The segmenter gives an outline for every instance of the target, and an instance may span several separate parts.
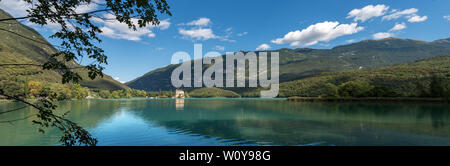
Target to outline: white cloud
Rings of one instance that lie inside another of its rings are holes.
[[[426,16],[421,16],[423,17],[416,15],[411,16],[408,20],[408,22],[414,23],[418,22],[422,22],[426,20],[427,20],[428,17]]]
[[[206,27],[205,26],[212,24],[212,23],[211,19],[204,17],[199,18],[199,19],[191,21],[192,22],[178,24],[178,25],[183,26],[196,26],[189,29],[187,28],[179,28],[179,29],[178,33],[182,35],[184,39],[205,40],[213,39],[217,39],[221,41],[232,42],[237,42],[234,40],[230,39],[231,36],[233,32],[232,33],[233,28],[231,27],[224,29],[224,34],[222,35],[218,35],[214,34],[212,26]]]
[[[267,44],[263,44],[259,45],[256,49],[258,51],[267,50],[271,48],[271,46]]]
[[[405,25],[405,23],[396,23],[394,27],[389,30],[389,32],[399,31],[404,29],[408,26]]]
[[[392,33],[383,32],[379,32],[379,33],[374,34],[371,36],[375,39],[382,39],[390,37],[394,36],[393,35]]]
[[[118,77],[114,77],[114,80],[119,81],[121,83],[126,83],[124,81],[120,81],[120,78]]]
[[[446,15],[448,16],[443,16],[443,18],[450,21],[450,15]]]
[[[210,19],[205,17],[202,17],[198,19],[185,24],[186,25],[193,26],[206,26],[212,23]],[[184,24],[180,24],[183,25],[184,25]]]
[[[249,33],[247,32],[243,32],[241,33],[235,34],[240,37],[245,35]]]
[[[31,6],[30,4],[22,0],[1,0],[0,3],[0,8],[4,10],[10,14],[15,17],[20,17],[25,16],[28,14],[26,10],[30,8]]]
[[[30,3],[26,2],[23,0],[0,0],[0,8],[4,10],[10,14],[14,17],[20,17],[27,16],[28,12],[26,10],[30,9],[32,5]],[[61,27],[58,23],[54,23],[47,20],[47,24],[43,26],[27,21],[29,20],[24,20],[23,23],[29,26],[42,27],[44,27],[55,32],[61,28]],[[97,8],[98,6],[97,4],[93,3],[92,3],[88,5],[86,4],[82,4],[75,8],[75,12],[77,12],[81,13],[91,11]],[[71,24],[66,25],[70,28],[72,27]],[[34,0],[33,4],[37,3]],[[94,0],[95,3],[98,0]]]
[[[426,20],[427,20],[428,17],[426,16],[421,16],[417,15],[417,13],[419,10],[415,8],[412,8],[403,10],[400,11],[396,10],[392,10],[390,15],[383,16],[382,20],[390,20],[397,19],[403,17],[407,18],[409,20],[407,21],[413,23],[418,22],[422,22]]]
[[[121,79],[118,77],[114,77],[114,80],[118,80],[117,81]]]
[[[357,23],[347,24],[339,24],[339,22],[332,22],[327,21],[311,25],[305,29],[301,30],[297,30],[292,32],[287,33],[283,38],[278,38],[270,42],[277,44],[281,44],[290,43],[291,46],[308,46],[316,44],[319,42],[327,42],[341,36],[353,34],[358,32],[364,29],[363,27],[357,25]]]
[[[377,6],[371,5],[369,5],[364,7],[360,9],[354,9],[347,14],[349,15],[345,18],[353,18],[355,22],[359,20],[359,21],[364,22],[369,19],[374,17],[378,17],[383,15],[386,14],[386,13],[389,8],[390,7],[382,4],[380,5],[375,5]]]
[[[384,16],[383,16],[382,20],[390,20],[397,19],[403,16],[409,16],[414,14],[418,12],[419,10],[415,8],[409,8],[411,9],[407,9],[400,11],[396,10],[392,10],[391,14]]]
[[[101,34],[112,38],[124,39],[128,40],[137,41],[141,40],[142,35],[143,36],[153,37],[155,36],[152,31],[148,27],[142,28],[137,28],[136,31],[129,29],[128,25],[124,23],[120,23],[119,21],[115,20],[115,16],[112,14],[105,14],[104,17],[108,20],[104,21],[100,21],[105,25],[100,29],[104,32]],[[133,23],[135,23],[136,26],[137,24],[137,19],[132,19]]]
[[[0,8],[4,10],[10,14],[15,17],[22,17],[28,15],[27,9],[30,9],[32,5],[30,3],[26,2],[23,0],[0,0]],[[93,0],[94,3],[86,4],[82,4],[78,6],[75,8],[75,12],[80,13],[85,13],[97,9],[98,7],[99,0]],[[35,1],[32,3],[34,4],[37,2]]]
[[[356,41],[355,39],[350,39],[345,41],[347,43],[352,43]]]
[[[219,38],[213,33],[212,29],[208,28],[201,28],[191,29],[189,30],[180,28],[179,31],[179,33],[185,37],[186,37],[198,40],[206,40],[210,39]]]
[[[170,27],[171,23],[168,21],[171,19],[164,19],[166,20],[161,20],[159,24],[157,26],[159,29],[164,30],[168,29]]]
[[[132,18],[131,20],[137,27],[136,31],[133,31],[135,30],[129,28],[127,24],[123,23],[121,23],[114,18],[116,17],[112,14],[108,13],[109,14],[104,14],[104,16],[105,20],[99,19],[93,19],[95,22],[103,24],[103,27],[99,28],[103,31],[102,35],[112,38],[129,40],[134,41],[139,41],[144,37],[152,38],[156,36],[153,32],[152,29],[156,27],[161,29],[162,30],[167,29],[170,25],[171,24],[168,19],[160,21],[160,25],[149,25],[145,27],[139,28],[137,25],[138,19]]]
[[[235,40],[229,39],[232,35],[233,34],[232,29],[230,26],[229,28],[225,29],[225,34],[221,36],[217,36],[218,39],[222,41],[232,42],[236,42]]]
[[[225,50],[225,47],[224,46],[217,45],[213,48],[216,50],[223,51]]]
[[[147,37],[148,36],[150,38],[152,38],[156,36],[154,33],[148,33]]]
[[[231,43],[235,43],[236,41],[237,40],[229,39],[226,37],[221,36],[217,36],[218,39],[222,41],[230,42]]]
[[[331,45],[328,43],[320,43],[319,45],[323,47],[329,47]]]
[[[393,28],[392,28],[387,32],[381,32],[373,34],[372,37],[375,39],[385,39],[383,38],[393,37],[395,34],[395,32],[402,30],[408,27],[406,25],[403,21],[402,23],[396,23]]]
[[[139,41],[144,36],[151,38],[155,37],[155,35],[151,29],[156,27],[162,30],[168,29],[171,24],[168,19],[160,21],[160,25],[150,25],[146,27],[142,28],[138,28],[136,32],[131,29],[129,29],[127,25],[119,22],[115,20],[115,16],[111,14],[104,14],[106,21],[98,18],[94,18],[91,20],[104,26],[99,28],[103,31],[102,35],[113,38],[123,39],[135,41]],[[28,14],[26,10],[30,8],[30,4],[22,0],[0,0],[0,7],[9,13],[16,17],[24,16]],[[83,13],[87,12],[92,11],[98,8],[98,4],[100,0],[95,0],[91,1],[97,3],[82,4],[75,8],[75,12],[79,13]],[[53,31],[60,29],[60,25],[56,23],[48,22],[44,27],[49,29]],[[31,26],[38,26],[38,25],[27,21],[25,24]],[[137,26],[137,19],[132,19],[132,22]],[[67,25],[70,26],[70,24]]]
[[[93,3],[87,4],[82,4],[78,6],[75,10],[76,13],[84,13],[88,12],[93,11],[98,8],[98,3],[100,3],[99,0],[93,0]]]

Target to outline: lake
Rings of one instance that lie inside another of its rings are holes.
[[[99,140],[98,145],[129,145],[172,146],[177,145],[186,146],[209,145],[297,145],[339,146],[348,145],[352,146],[369,145],[450,145],[450,104],[440,103],[393,103],[385,102],[381,103],[367,102],[329,103],[289,102],[283,99],[139,99],[97,100],[79,100],[59,102],[58,113],[71,110],[67,117],[87,129]],[[30,118],[12,123],[0,123],[0,145],[58,145],[59,131],[55,129],[47,129],[45,134],[40,134]],[[28,109],[0,115],[0,121],[16,119],[35,114],[35,110]],[[0,111],[21,107],[20,103],[5,102],[0,104]]]

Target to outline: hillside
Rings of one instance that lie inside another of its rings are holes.
[[[434,41],[432,42],[435,44],[447,47],[450,47],[450,38],[445,38],[447,39],[442,39]]]
[[[48,41],[37,32],[31,28],[16,21],[4,21],[0,23],[0,64],[44,64],[49,56],[57,51],[53,46],[48,43]],[[42,68],[38,66],[0,66],[0,85],[8,84],[6,82],[17,82],[38,81],[44,83],[61,83],[61,74],[57,71],[42,70]],[[107,90],[124,89],[128,87],[124,85],[107,75],[102,78],[97,78],[93,80],[90,79],[87,74],[87,70],[83,69],[73,69],[84,79],[79,83],[83,86],[95,89],[109,89]],[[9,14],[0,9],[0,18],[7,18],[11,17]],[[80,65],[72,61],[67,64],[70,67],[80,67]]]
[[[330,84],[338,86],[350,81],[359,82],[365,82],[370,84],[370,85],[388,88],[399,94],[402,94],[406,96],[419,96],[430,87],[430,83],[433,77],[438,77],[443,82],[442,85],[446,86],[450,85],[450,56],[442,56],[440,57],[434,57],[429,59],[417,61],[412,63],[387,66],[373,69],[356,70],[336,72],[321,73],[310,77],[288,82],[280,84],[280,97],[300,96],[305,97],[316,97],[323,94],[326,94],[327,88]],[[443,87],[449,89],[449,87]]]
[[[213,88],[201,88],[195,89],[189,92],[189,96],[191,97],[198,98],[237,98],[241,97],[240,95],[232,91],[226,90],[221,89],[212,87]]]
[[[304,78],[320,72],[332,72],[359,69],[367,69],[396,64],[408,63],[437,56],[450,55],[450,47],[448,38],[432,42],[428,42],[410,39],[389,38],[378,40],[367,40],[351,44],[339,46],[329,49],[311,49],[307,48],[289,49],[286,48],[277,50],[280,54],[280,81],[285,82]],[[132,88],[150,91],[167,90],[173,90],[170,80],[171,72],[179,65],[170,65],[147,73],[125,84]],[[249,90],[234,88],[233,91],[239,92]],[[205,64],[204,69],[207,67]]]

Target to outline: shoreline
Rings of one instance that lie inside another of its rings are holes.
[[[292,102],[425,102],[446,103],[450,103],[450,98],[427,98],[405,97],[375,97],[353,98],[332,98],[310,97],[289,97],[287,98],[270,98],[273,99],[280,100],[284,100]],[[146,98],[134,97],[132,98],[119,98],[115,99],[103,98],[76,99],[61,100],[61,101],[86,100],[116,100],[131,99],[129,100],[138,99],[269,99],[267,98],[256,98],[248,97],[250,98],[245,97],[239,98],[228,98],[224,97],[218,98]],[[15,102],[14,100],[0,99],[0,103]],[[35,100],[34,98],[29,100]]]
[[[289,97],[288,96],[287,101],[294,102],[424,102],[445,103],[449,103],[450,99],[444,98],[425,98],[405,97],[375,97],[355,98],[331,98],[311,97]]]

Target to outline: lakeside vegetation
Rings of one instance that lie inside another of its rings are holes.
[[[47,98],[47,97],[59,100],[72,99],[83,99],[89,96],[90,91],[87,87],[83,87],[79,84],[64,84],[66,85],[55,83],[42,83],[38,81],[28,81],[27,83],[15,82],[0,82],[0,85],[4,91],[5,95],[16,96],[20,96],[27,99],[43,98]]]
[[[4,91],[5,94],[12,96],[20,96],[23,98],[27,99],[50,98],[58,100],[80,99],[93,98],[115,99],[124,98],[169,98],[174,96],[174,92],[170,91],[148,92],[142,90],[138,90],[129,88],[122,90],[103,90],[89,89],[88,87],[84,87],[79,84],[63,84],[43,82],[36,81],[20,82],[14,82],[0,81],[0,86]],[[1,95],[0,99],[2,99]]]
[[[128,88],[130,89],[112,91],[104,90],[99,91],[98,95],[100,98],[109,99],[132,98],[171,98],[175,97],[175,95],[174,91],[153,91],[147,92],[143,90],[139,90]],[[238,98],[242,97],[239,94],[232,91],[216,88],[212,87],[214,88],[202,88],[190,90],[191,91],[188,90],[184,92],[185,98]]]
[[[449,68],[435,63],[445,64],[450,63],[450,57],[439,57],[410,64],[397,65],[368,70],[359,70],[329,73],[322,73],[316,76],[286,83],[281,83],[279,97],[301,97],[296,99],[298,101],[310,101],[314,100],[329,101],[338,101],[344,100],[361,101],[354,98],[369,98],[381,100],[387,99],[394,100],[409,98],[450,98],[450,83],[449,78],[450,74],[444,74]],[[128,98],[171,98],[175,95],[173,91],[164,91],[150,92],[128,88],[123,90],[94,90],[84,87],[79,84],[63,84],[34,81],[23,82],[5,81],[0,81],[0,85],[8,95],[21,96],[28,99],[43,98],[49,97],[58,100],[77,99],[94,98],[113,99]],[[216,88],[200,88],[190,90],[185,92],[185,97],[204,98],[228,98],[251,97],[257,97],[260,91],[237,93],[233,91]]]
[[[0,84],[0,86],[4,87],[5,91],[8,95],[21,96],[27,99],[50,98],[58,100],[83,99],[89,98],[104,99],[116,99],[139,98],[173,98],[176,94],[172,91],[153,91],[149,92],[142,90],[138,90],[129,88],[122,90],[95,90],[84,87],[79,84],[72,84],[44,83],[37,81],[28,81],[27,83],[9,82],[7,84]],[[215,88],[200,88],[198,89],[194,89],[190,91],[185,91],[185,97],[188,98],[192,97],[195,98],[238,98],[242,96],[232,91]]]
[[[286,101],[301,102],[424,102],[428,103],[429,102],[446,103],[450,102],[450,98],[426,98],[406,97],[365,97],[361,98],[349,97],[290,97],[286,99],[288,100]]]
[[[169,98],[174,97],[174,92],[170,91],[149,92],[147,92],[143,90],[139,90],[133,89],[127,88],[129,89],[121,90],[110,91],[108,90],[102,90],[98,92],[98,96],[101,98],[106,99],[112,99],[131,98]]]

